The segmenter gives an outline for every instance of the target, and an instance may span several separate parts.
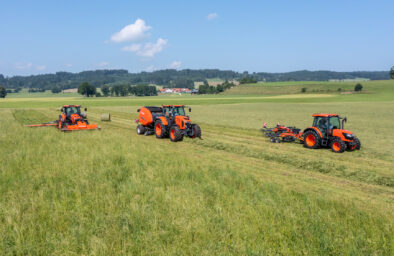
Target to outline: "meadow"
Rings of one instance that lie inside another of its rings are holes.
[[[341,94],[336,87],[351,91],[355,84],[311,82],[267,83],[237,86],[221,95],[199,96],[168,96],[128,98],[36,97],[7,98],[0,101],[0,253],[7,255],[275,255],[393,255],[394,185],[394,81],[363,81],[363,93]],[[348,118],[345,128],[354,132],[362,142],[362,150],[336,154],[327,149],[309,150],[297,143],[272,144],[259,130],[264,122],[272,126],[278,123],[304,128],[312,124],[312,114],[317,112],[335,112]],[[172,143],[167,139],[159,140],[152,136],[137,136],[136,131],[137,108],[144,105],[172,104],[181,103],[192,107],[191,119],[202,127],[202,140],[185,138],[183,142]],[[88,119],[103,126],[101,131],[63,133],[54,128],[26,128],[25,124],[50,121],[57,118],[61,104],[82,104],[88,108]],[[112,122],[100,122],[100,114],[111,112]],[[301,87],[308,87],[307,93],[300,93]]]

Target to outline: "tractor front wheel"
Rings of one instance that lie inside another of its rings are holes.
[[[201,127],[200,129],[199,125],[195,124],[192,126],[193,131],[193,135],[192,138],[201,138]]]
[[[358,150],[360,150],[361,146],[361,144],[360,140],[356,137],[355,136],[354,140],[356,144],[356,145],[355,149]]]
[[[165,138],[166,136],[166,131],[165,127],[162,123],[161,120],[157,120],[159,121],[156,121],[155,126],[155,132],[156,138]]]
[[[182,141],[183,139],[183,134],[181,130],[178,126],[172,126],[170,130],[170,132],[169,136],[171,141],[173,142]]]
[[[361,143],[358,138],[355,137],[354,140],[354,144],[351,146],[348,145],[347,149],[349,150],[349,151],[360,150],[361,146]]]
[[[143,125],[140,124],[138,125],[136,131],[137,129],[137,134],[140,135],[144,134],[146,129],[145,128]]]
[[[304,133],[304,147],[312,149],[316,149],[320,147],[320,138],[317,134],[316,132],[312,131],[308,131]]]
[[[336,153],[343,153],[346,149],[346,143],[339,138],[335,138],[331,141],[330,146],[332,151]]]

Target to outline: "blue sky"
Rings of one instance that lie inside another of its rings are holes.
[[[0,73],[9,76],[48,73],[59,71],[79,72],[84,70],[105,69],[126,69],[131,72],[148,71],[169,68],[185,69],[216,68],[227,70],[258,72],[282,72],[306,69],[313,70],[353,71],[358,70],[389,70],[394,64],[394,1],[385,0],[331,1],[247,1],[88,1],[58,0],[46,1],[3,1],[0,5]]]

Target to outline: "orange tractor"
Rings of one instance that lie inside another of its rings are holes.
[[[182,141],[184,136],[192,138],[201,138],[201,131],[200,127],[196,124],[192,124],[190,118],[186,114],[184,105],[163,105],[162,107],[150,106],[146,106],[141,108],[136,111],[139,112],[139,118],[135,121],[138,123],[137,130],[137,134],[142,135],[150,135],[155,134],[157,138],[164,138],[169,137],[172,142]],[[191,108],[189,108],[189,113],[191,112]]]
[[[302,133],[300,129],[293,127],[289,127],[278,125],[274,128],[266,128],[262,129],[266,136],[271,138],[271,142],[291,142],[297,139],[307,148],[316,149],[322,147],[330,147],[333,152],[341,153],[347,150],[352,151],[361,149],[361,143],[357,137],[350,131],[344,129],[344,124],[347,120],[346,117],[342,118],[337,114],[313,114],[314,120],[312,126],[305,129]]]
[[[54,126],[58,127],[62,131],[88,130],[101,129],[97,124],[89,124],[86,113],[87,109],[85,107],[85,113],[81,112],[81,105],[64,105],[61,109],[61,114],[59,115],[59,119],[51,122],[40,124],[26,125],[29,127],[35,127]]]
[[[347,120],[347,118],[342,118],[337,114],[314,114],[313,117],[314,117],[313,126],[305,129],[303,133],[304,145],[305,147],[315,149],[321,147],[325,147],[329,146],[333,152],[340,153],[344,152],[346,149],[351,150],[359,150],[361,147],[361,143],[357,137],[350,131],[344,129],[344,124]]]

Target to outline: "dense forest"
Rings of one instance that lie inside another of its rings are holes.
[[[347,79],[364,78],[374,80],[379,80],[390,79],[390,73],[385,71],[369,72],[343,72],[321,71],[307,71],[307,70],[283,73],[263,73],[265,72],[251,73],[245,72],[241,73],[233,71],[224,71],[216,69],[212,69],[192,70],[188,69],[182,70],[168,69],[151,72],[130,73],[126,70],[105,70],[85,71],[77,73],[63,72],[57,72],[54,74],[47,74],[24,76],[3,77],[0,73],[0,85],[10,88],[32,88],[51,89],[56,86],[62,89],[77,88],[82,82],[88,82],[96,87],[100,87],[106,84],[112,86],[124,84],[141,85],[154,84],[161,85],[172,88],[181,88],[179,87],[193,88],[194,81],[206,82],[207,79],[214,78],[219,78],[225,80],[241,80],[245,78],[258,81],[325,81],[331,79]]]

